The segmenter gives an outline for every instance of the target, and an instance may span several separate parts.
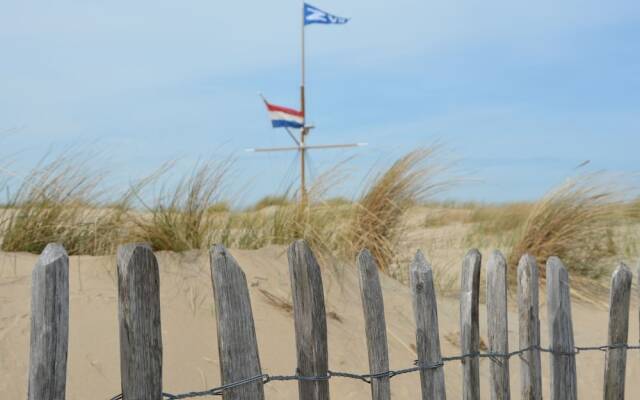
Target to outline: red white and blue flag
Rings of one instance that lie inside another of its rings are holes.
[[[289,108],[271,104],[265,101],[272,124],[273,128],[287,127],[288,128],[303,128],[304,120],[304,114],[300,111]]]

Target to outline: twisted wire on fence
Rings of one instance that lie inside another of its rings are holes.
[[[178,400],[209,396],[221,396],[225,391],[256,382],[261,382],[265,384],[275,381],[325,381],[335,378],[342,378],[358,380],[370,384],[373,379],[392,378],[400,375],[444,367],[445,362],[460,361],[469,358],[509,359],[530,351],[538,351],[563,356],[574,356],[582,352],[595,351],[606,351],[615,349],[640,350],[640,345],[631,345],[624,343],[610,345],[575,347],[573,351],[566,352],[554,350],[536,345],[506,353],[490,352],[472,352],[456,356],[442,357],[440,362],[429,364],[421,364],[417,361],[414,362],[415,366],[409,368],[394,370],[373,374],[362,374],[329,371],[326,376],[275,375],[263,374],[226,384],[203,391],[195,391],[178,394],[163,393],[164,398],[170,400]],[[111,398],[110,400],[127,400],[120,394]]]

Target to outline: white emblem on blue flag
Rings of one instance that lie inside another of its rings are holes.
[[[304,24],[307,25],[316,23],[319,24],[346,24],[349,20],[349,18],[340,17],[330,14],[315,7],[309,4],[305,3],[304,8]]]

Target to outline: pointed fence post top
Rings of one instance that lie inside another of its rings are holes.
[[[379,276],[378,271],[379,267],[374,257],[371,252],[367,249],[362,249],[358,254],[356,258],[356,265],[360,274],[360,279],[373,279],[379,282]]]
[[[373,266],[377,269],[378,267],[377,263],[371,252],[366,248],[361,250],[358,254],[356,258],[356,263],[360,270],[368,270]]]
[[[411,289],[414,295],[422,292],[426,290],[433,290],[433,273],[431,264],[425,257],[422,251],[418,249],[409,267],[409,278]],[[430,286],[430,288],[424,287],[426,286]]]
[[[417,250],[412,262],[410,265],[410,274],[417,273],[421,273],[432,272],[432,267],[430,262],[426,258],[421,250]]]
[[[476,248],[472,248],[467,252],[465,256],[465,260],[469,258],[480,258],[481,256],[481,255],[480,251]]]
[[[537,261],[535,257],[528,253],[525,253],[520,259],[518,263],[517,270],[518,284],[522,286],[523,291],[529,293],[529,287],[534,283],[537,294],[538,282],[538,277],[539,275]]]
[[[320,270],[320,266],[312,250],[306,240],[300,239],[295,241],[289,246],[288,251],[288,256],[290,263],[293,262],[293,265],[302,265],[309,269]]]
[[[464,292],[471,292],[474,288],[474,286],[479,284],[480,271],[482,256],[478,249],[472,249],[467,252],[464,258],[462,266],[461,283],[461,290]]]
[[[238,269],[243,276],[245,275],[242,269],[239,264],[229,251],[221,244],[214,244],[209,251],[210,260],[211,264],[214,268],[227,267]]]
[[[289,253],[294,252],[295,252],[299,254],[311,253],[311,249],[305,239],[299,239],[292,242],[289,247]]]
[[[525,253],[520,259],[518,263],[517,270],[517,275],[518,283],[524,287],[522,288],[528,291],[528,287],[532,282],[530,281],[535,280],[536,286],[538,279],[538,270],[536,258],[529,253]]]
[[[40,268],[45,267],[52,265],[59,264],[58,261],[65,258],[68,262],[68,255],[65,249],[62,244],[58,243],[49,243],[42,252],[38,259],[36,264],[36,268]]]
[[[612,275],[611,287],[615,287],[621,284],[632,281],[632,273],[630,269],[624,262],[620,262],[615,270]]]
[[[212,257],[223,256],[227,256],[227,250],[224,245],[216,243],[210,249],[210,254]]]
[[[118,263],[128,264],[134,256],[142,252],[145,253],[153,253],[152,247],[147,243],[131,243],[129,244],[125,244],[118,246],[117,251],[117,257]]]
[[[568,272],[565,266],[558,256],[552,256],[547,259],[546,266],[547,294],[548,299],[547,306],[548,310],[554,310],[553,314],[554,318],[560,313],[566,313],[562,318],[570,318],[571,314],[570,303],[570,281]]]
[[[366,248],[363,248],[358,254],[357,258],[359,259],[364,258],[368,259],[373,258],[373,257],[370,251]]]
[[[547,276],[553,275],[562,278],[568,278],[568,274],[567,270],[565,266],[559,257],[555,256],[550,256],[546,262]]]
[[[518,265],[518,269],[523,269],[528,268],[537,267],[537,262],[535,257],[529,253],[524,253],[526,254],[522,255],[519,261]]]
[[[506,260],[503,254],[498,250],[493,250],[490,256],[488,261],[487,270],[490,271],[501,270],[506,269],[507,265]]]

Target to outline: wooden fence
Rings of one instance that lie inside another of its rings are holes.
[[[214,246],[210,252],[211,275],[215,305],[222,386],[209,391],[172,395],[162,392],[162,346],[158,264],[151,248],[142,244],[121,245],[117,254],[121,375],[122,394],[113,399],[142,400],[179,399],[221,394],[225,400],[264,400],[264,385],[272,380],[291,380],[297,382],[300,400],[328,400],[330,378],[337,377],[360,379],[370,383],[372,400],[387,400],[391,398],[390,381],[396,375],[412,372],[420,373],[422,399],[446,399],[443,363],[456,360],[463,364],[463,400],[480,400],[479,357],[490,359],[490,392],[492,400],[510,398],[509,375],[509,358],[520,356],[520,391],[522,399],[537,400],[542,399],[541,352],[550,352],[550,392],[552,400],[577,399],[576,358],[577,350],[573,338],[569,276],[560,259],[552,256],[546,263],[546,282],[549,348],[540,348],[539,296],[539,273],[535,258],[524,255],[517,266],[517,289],[519,328],[519,350],[509,352],[507,325],[507,263],[500,252],[493,252],[488,260],[486,275],[488,352],[480,353],[479,304],[481,253],[472,249],[464,259],[462,266],[460,308],[461,356],[442,357],[440,347],[436,297],[431,266],[419,251],[410,266],[410,283],[416,327],[416,366],[403,370],[390,372],[383,298],[376,262],[366,249],[357,258],[370,368],[366,375],[330,372],[328,362],[327,329],[321,270],[311,250],[304,241],[295,241],[288,250],[297,355],[297,370],[294,376],[270,376],[262,373],[248,287],[242,269],[223,246]],[[63,400],[65,392],[69,312],[68,256],[62,246],[50,243],[42,253],[33,271],[32,292],[31,341],[28,400]],[[622,263],[612,275],[608,344],[583,350],[605,350],[604,399],[624,399],[626,351],[640,347],[627,345],[629,310],[632,274]]]

